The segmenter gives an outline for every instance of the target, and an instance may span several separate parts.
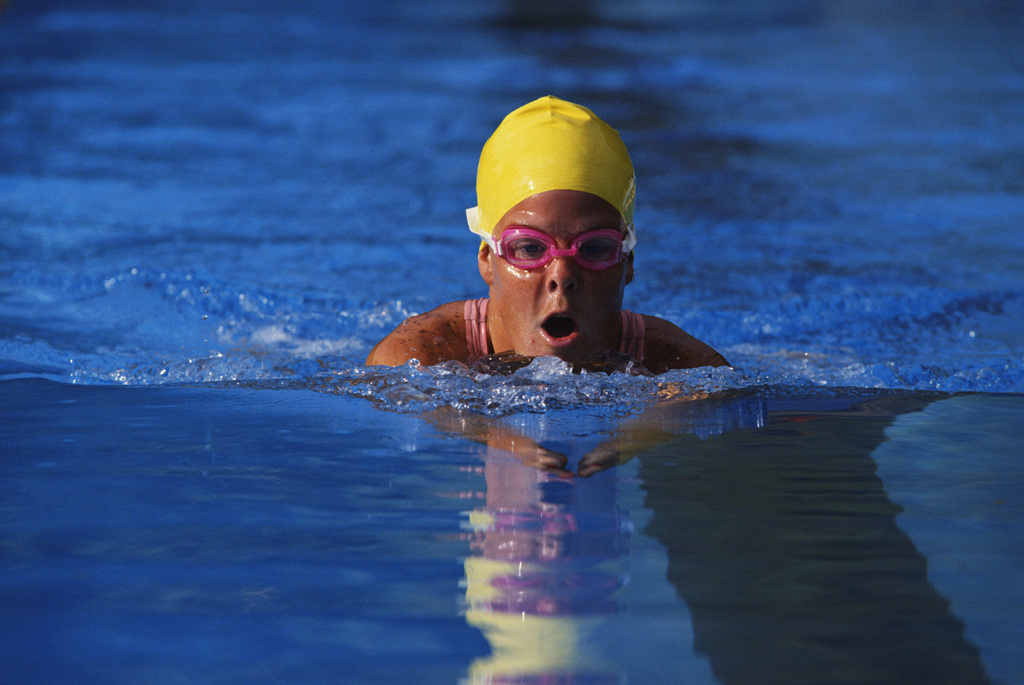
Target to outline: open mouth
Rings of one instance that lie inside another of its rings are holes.
[[[542,328],[549,337],[556,340],[568,337],[576,331],[576,322],[569,316],[555,314],[548,317],[542,324]]]

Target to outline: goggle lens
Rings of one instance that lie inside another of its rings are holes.
[[[507,227],[503,233],[498,245],[498,254],[511,264],[520,268],[529,269],[541,268],[557,257],[573,257],[580,266],[592,270],[602,270],[610,268],[621,262],[632,245],[627,245],[619,231],[612,229],[600,229],[588,232],[577,237],[568,249],[558,249],[550,236],[535,230],[523,227]]]

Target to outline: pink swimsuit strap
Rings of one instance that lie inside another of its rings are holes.
[[[490,354],[487,327],[487,318],[488,298],[466,300],[464,306],[464,314],[470,361],[486,356]]]
[[[646,333],[644,320],[642,315],[628,310],[621,311],[622,319],[622,333],[619,348],[620,353],[630,356],[638,362],[643,363],[645,337]]]
[[[487,318],[488,298],[465,300],[464,311],[469,360],[474,360],[491,354],[487,330]],[[619,352],[628,355],[639,362],[643,362],[645,334],[645,324],[641,314],[622,310],[622,336],[620,340]]]

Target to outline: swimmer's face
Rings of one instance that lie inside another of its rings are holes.
[[[595,355],[617,347],[621,331],[621,312],[624,287],[632,277],[632,253],[624,262],[601,271],[584,269],[571,257],[553,259],[543,267],[529,270],[513,266],[484,246],[478,256],[480,273],[490,288],[488,327],[495,352],[513,351],[528,356],[552,355],[571,362],[586,361]],[[577,236],[596,229],[615,228],[625,235],[626,227],[620,214],[612,205],[597,196],[580,191],[554,190],[535,195],[517,204],[500,219],[493,232],[498,237],[507,226],[524,226],[547,234],[563,249],[568,248]]]

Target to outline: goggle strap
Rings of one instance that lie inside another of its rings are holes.
[[[623,241],[623,255],[628,255],[634,248],[637,242],[637,237],[632,224],[627,224],[626,229],[626,235]]]
[[[489,246],[492,251],[501,257],[501,249],[500,244],[496,243],[492,235],[480,227],[480,216],[479,207],[475,206],[465,209],[468,226],[471,231],[482,238],[483,242]]]

